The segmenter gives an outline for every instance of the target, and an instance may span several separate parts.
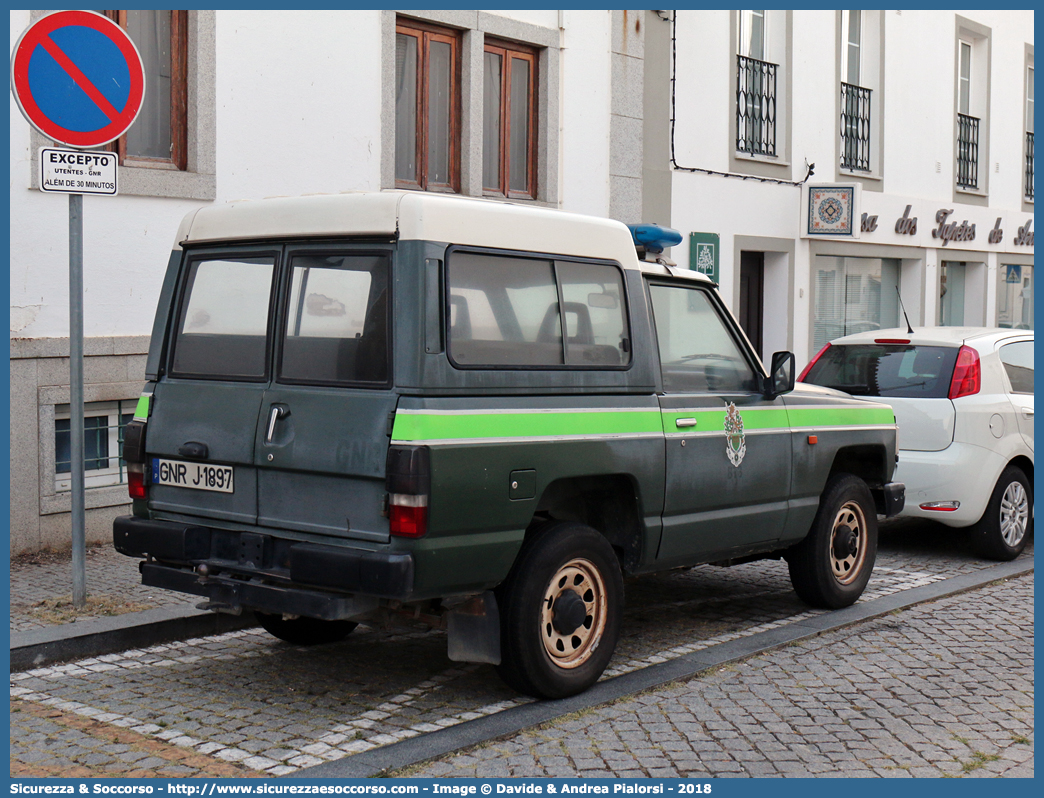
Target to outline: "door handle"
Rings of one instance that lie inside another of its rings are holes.
[[[208,447],[206,443],[196,442],[188,442],[178,448],[178,452],[179,456],[186,457],[192,459],[208,459]]]
[[[280,420],[290,415],[290,409],[284,405],[274,405],[271,407],[265,442],[265,444],[271,444],[274,436],[276,425]]]
[[[1022,412],[1024,416],[1029,418],[1034,416],[1034,409],[1027,407],[1023,407]]]
[[[697,426],[697,418],[679,418],[675,420],[676,427],[680,428],[689,427],[693,427]]]

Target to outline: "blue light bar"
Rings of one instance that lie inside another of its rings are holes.
[[[636,246],[642,248],[649,253],[661,253],[664,248],[680,244],[683,236],[677,231],[664,226],[653,224],[640,224],[628,226]]]

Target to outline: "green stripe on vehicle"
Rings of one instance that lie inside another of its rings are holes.
[[[448,412],[400,411],[395,414],[392,436],[393,442],[458,441],[493,439],[542,439],[558,437],[591,437],[658,433],[673,434],[689,432],[724,432],[726,411],[722,409],[663,410],[645,409],[622,411],[584,409],[576,411],[500,411]],[[740,408],[744,429],[749,431],[817,427],[894,425],[891,407],[825,407],[807,408]],[[696,418],[696,427],[677,427],[677,419]]]
[[[139,398],[134,414],[134,420],[147,421],[149,415],[149,411],[151,396],[150,394],[142,394]]]
[[[523,412],[512,412],[448,414],[398,411],[395,415],[392,437],[393,441],[466,440],[492,438],[527,438],[559,436],[621,435],[626,434],[659,433],[662,429],[659,410],[650,409],[637,411]]]

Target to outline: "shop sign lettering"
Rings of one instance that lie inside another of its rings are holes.
[[[1003,231],[1000,226],[1001,224],[1001,217],[998,217],[994,227],[990,232],[988,236],[988,243],[993,244],[1001,243],[1003,238]]]
[[[861,232],[874,232],[877,228],[878,215],[868,215],[867,213],[863,213],[861,217]]]
[[[959,224],[955,222],[946,223],[947,218],[953,213],[953,209],[940,209],[936,215],[937,228],[932,231],[932,237],[941,240],[944,247],[951,241],[963,242],[975,240],[975,224],[969,224],[966,219]]]
[[[1033,221],[1031,218],[1024,226],[1018,228],[1017,234],[1014,240],[1014,244],[1017,246],[1034,246],[1034,234],[1031,228]]]
[[[916,235],[917,231],[917,217],[909,217],[912,207],[911,205],[907,205],[902,216],[897,221],[894,228],[896,233],[901,234]]]

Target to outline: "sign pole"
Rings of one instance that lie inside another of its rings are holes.
[[[11,89],[20,110],[30,124],[48,139],[77,149],[40,148],[40,191],[69,194],[69,283],[71,516],[73,603],[76,608],[86,607],[85,475],[83,323],[83,193],[117,196],[118,168],[116,153],[83,152],[115,141],[132,126],[141,109],[145,91],[145,76],[140,54],[126,31],[103,15],[93,11],[73,10],[53,12],[29,26],[17,40],[11,60]]]
[[[83,361],[83,194],[69,194],[69,246],[70,368],[70,418],[71,490],[72,559],[73,605],[79,609],[86,605],[85,496]]]

